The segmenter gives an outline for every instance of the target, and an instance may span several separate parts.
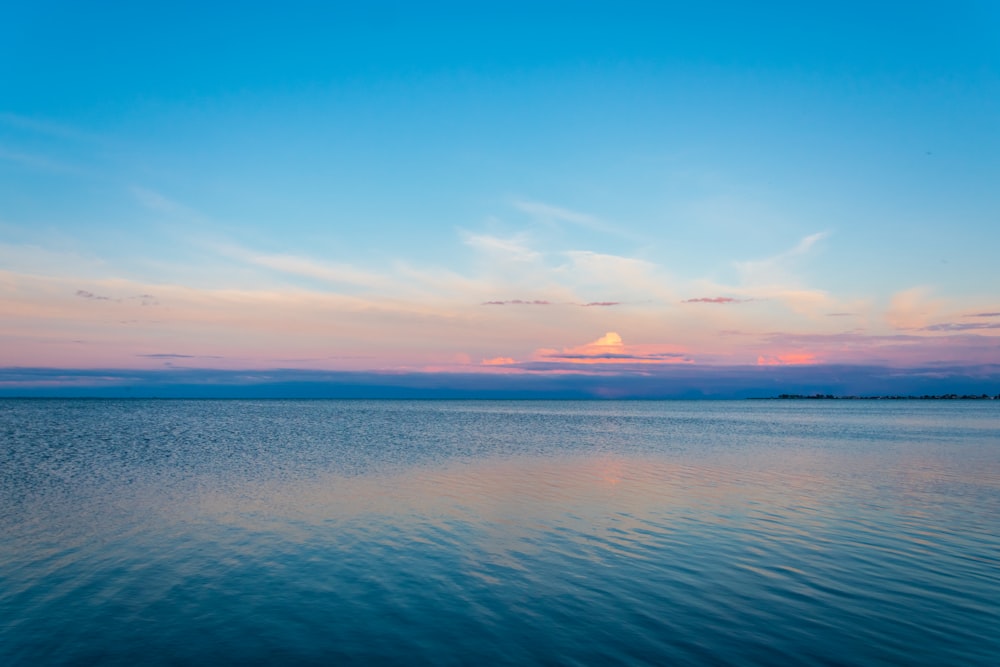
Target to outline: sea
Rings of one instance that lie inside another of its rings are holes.
[[[1000,665],[1000,401],[778,400],[742,401],[487,401],[2,399],[0,403],[0,665]]]

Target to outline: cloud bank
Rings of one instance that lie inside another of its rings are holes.
[[[851,395],[1000,394],[1000,365],[976,366],[930,366],[902,370],[888,367],[836,365],[816,367],[784,366],[702,367],[684,364],[633,367],[629,373],[608,375],[599,372],[570,374],[548,373],[497,374],[469,373],[386,373],[314,371],[283,369],[234,371],[199,369],[127,370],[111,369],[0,368],[0,397],[213,398],[256,398],[529,399],[730,399],[774,397],[782,393]]]

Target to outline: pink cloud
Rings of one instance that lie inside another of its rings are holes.
[[[758,366],[792,365],[808,365],[818,363],[816,356],[810,353],[794,352],[775,355],[762,355],[758,356],[757,363]]]
[[[773,333],[765,335],[762,348],[756,351],[764,360],[779,359],[790,352],[815,355],[815,363],[834,364],[878,364],[900,368],[935,363],[970,364],[998,363],[998,336],[973,333],[955,333],[952,329],[939,327],[934,333],[926,334],[915,333],[884,335],[873,335],[860,331],[831,334]]]
[[[496,357],[489,359],[483,359],[481,364],[485,366],[505,366],[512,365],[518,363],[513,358],[507,357]]]

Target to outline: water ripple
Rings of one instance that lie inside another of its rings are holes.
[[[289,401],[0,401],[0,532],[0,662],[7,664],[473,664],[998,664],[1000,615],[1000,425],[993,405],[718,403],[596,403]]]

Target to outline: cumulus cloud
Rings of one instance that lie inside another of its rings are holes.
[[[566,362],[576,364],[606,364],[629,363],[646,364],[689,363],[693,361],[685,351],[661,345],[626,345],[618,332],[607,332],[604,336],[584,345],[557,350],[553,349],[540,349],[535,354],[535,360],[543,362]]]
[[[609,332],[595,340],[578,346],[559,349],[543,348],[536,350],[531,359],[522,362],[506,355],[482,360],[481,365],[510,373],[556,374],[644,375],[652,368],[671,365],[689,365],[695,362],[688,353],[673,346],[659,345],[627,345],[617,332]]]
[[[587,344],[585,347],[622,347],[624,344],[623,340],[619,334],[615,332],[608,332],[603,336],[592,342]]]

